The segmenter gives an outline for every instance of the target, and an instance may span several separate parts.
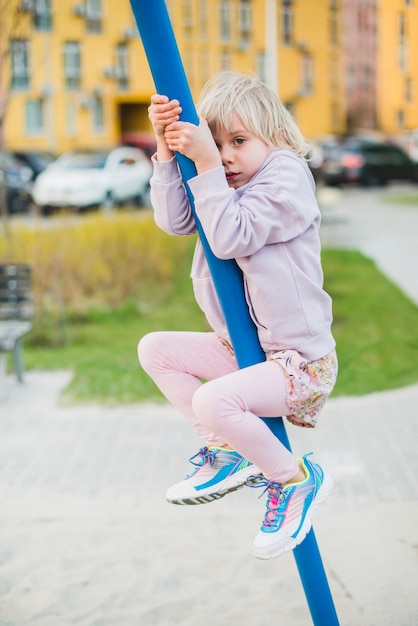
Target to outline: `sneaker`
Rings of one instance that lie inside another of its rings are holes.
[[[182,481],[169,488],[165,498],[171,503],[189,505],[206,503],[219,499],[227,494],[244,486],[249,476],[261,474],[260,470],[242,456],[238,452],[213,446],[200,449],[198,453],[188,460],[197,468]]]
[[[320,466],[309,461],[306,454],[300,461],[302,467],[306,475],[306,479],[302,482],[290,484],[283,487],[278,483],[269,481],[263,477],[259,478],[248,479],[247,484],[253,487],[265,487],[263,493],[267,492],[266,514],[260,529],[253,543],[252,550],[255,557],[262,559],[270,559],[278,556],[293,549],[301,543],[311,528],[314,510],[328,495],[333,485],[333,479],[325,473]]]

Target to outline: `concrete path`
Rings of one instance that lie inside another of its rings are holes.
[[[323,208],[322,241],[324,246],[347,247],[357,249],[376,261],[378,267],[414,301],[418,304],[418,206],[400,205],[390,199],[402,194],[418,194],[418,186],[398,185],[391,185],[387,190],[377,189],[346,189],[342,192],[328,188],[319,192],[319,199],[323,198]],[[381,201],[384,196],[387,201]]]

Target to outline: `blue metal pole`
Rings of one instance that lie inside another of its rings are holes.
[[[198,123],[198,118],[164,0],[130,0],[132,8],[147,57],[157,92],[179,100],[182,107],[181,119],[193,123]],[[259,343],[256,328],[250,317],[244,293],[242,272],[234,260],[220,260],[212,252],[194,209],[193,197],[187,184],[188,180],[196,175],[194,163],[180,154],[176,154],[180,169],[189,197],[196,222],[198,231],[215,286],[220,304],[223,311],[239,367],[243,368],[264,361],[265,355]],[[338,626],[339,623],[313,530],[312,529],[303,542],[294,550],[294,554],[314,625],[319,626]],[[290,451],[290,445],[282,418],[278,418],[264,420],[272,431]]]

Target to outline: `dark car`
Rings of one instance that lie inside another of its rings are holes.
[[[373,141],[353,139],[333,148],[328,154],[322,169],[322,173],[325,183],[329,185],[336,185],[350,183],[356,183],[367,186],[384,185],[393,180],[400,180],[418,182],[418,163],[414,162],[402,149],[392,144]]]
[[[32,180],[35,180],[40,173],[45,170],[47,166],[54,162],[58,158],[55,154],[45,151],[36,151],[32,150],[28,151],[20,150],[12,151],[12,155],[17,158],[20,162],[28,167],[33,171]]]
[[[0,183],[6,187],[6,205],[8,213],[23,213],[28,211],[32,202],[32,196],[31,192],[32,186],[30,181],[32,176],[32,170],[17,159],[11,153],[2,152],[0,155]]]

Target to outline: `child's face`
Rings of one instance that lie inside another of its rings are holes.
[[[219,150],[229,186],[236,189],[246,184],[258,171],[271,151],[271,148],[259,138],[246,129],[239,117],[233,113],[231,128],[227,130],[221,129],[213,133],[214,140]]]

